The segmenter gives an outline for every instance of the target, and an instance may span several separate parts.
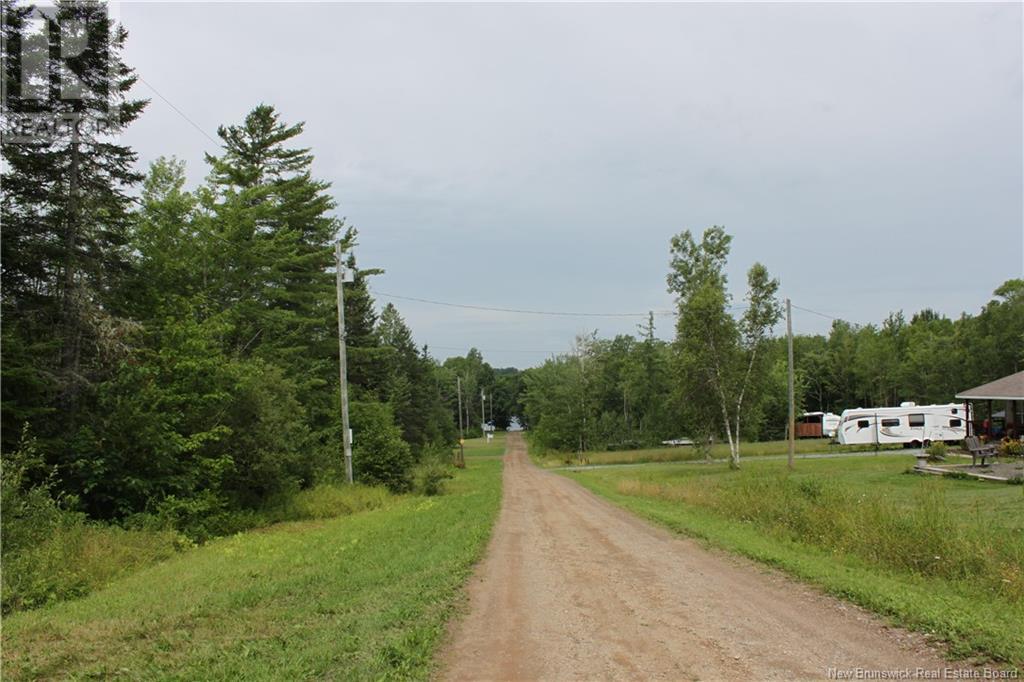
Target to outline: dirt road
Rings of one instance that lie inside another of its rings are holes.
[[[450,643],[442,655],[442,678],[456,680],[609,679],[650,680],[826,679],[830,669],[851,670],[941,669],[949,665],[918,636],[886,627],[865,612],[742,560],[713,552],[651,525],[604,501],[564,477],[537,469],[529,460],[519,434],[510,434],[505,458],[503,506],[487,554],[470,583],[470,611],[454,628]]]

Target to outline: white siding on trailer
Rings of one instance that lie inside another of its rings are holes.
[[[961,404],[909,406],[847,410],[843,412],[838,434],[839,442],[845,444],[898,444],[943,441],[958,441],[966,437],[967,408]]]

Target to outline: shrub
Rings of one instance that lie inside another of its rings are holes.
[[[454,478],[452,450],[451,446],[443,443],[434,442],[427,445],[423,450],[420,463],[413,469],[413,488],[417,494],[429,496],[440,495],[444,493],[445,481]]]
[[[10,453],[4,453],[0,470],[0,532],[2,536],[4,554],[8,555],[44,542],[49,535],[68,515],[51,495],[52,470],[45,468],[36,450],[35,440],[29,437],[26,429],[23,433],[18,448]],[[42,483],[31,483],[32,478],[41,479]]]
[[[119,577],[167,558],[192,545],[185,537],[173,531],[146,531],[128,530],[115,526],[87,523],[79,515],[67,515],[52,531],[44,542],[13,552],[5,550],[3,560],[3,612],[39,607],[54,602],[86,595]]]
[[[341,484],[321,484],[312,488],[301,491],[294,495],[282,512],[281,516],[273,520],[298,520],[331,518],[383,507],[390,498],[388,491],[381,487],[371,487],[357,484],[352,486]]]
[[[1002,441],[998,447],[998,455],[1005,457],[1019,457],[1024,456],[1024,441],[1008,439]]]
[[[164,529],[175,529],[183,533],[193,541],[201,543],[216,537],[240,532],[268,523],[258,510],[232,508],[223,497],[208,490],[186,498],[168,496],[155,505],[155,514],[151,516],[141,516],[148,521],[140,524],[137,517],[130,519],[128,525],[134,527]]]
[[[63,508],[51,495],[48,479],[34,485],[28,482],[26,474],[38,463],[33,442],[25,437],[16,452],[5,455],[0,473],[0,523],[3,545],[2,568],[2,613],[41,606],[53,602],[86,594],[137,568],[159,561],[190,545],[186,538],[172,531],[148,530],[132,530],[86,522],[84,515]]]
[[[368,485],[384,485],[394,492],[407,492],[411,487],[411,470],[415,462],[409,446],[401,437],[401,430],[396,426],[391,408],[383,403],[368,401],[351,403],[351,420],[354,438],[353,443],[354,475],[357,480]]]
[[[928,455],[928,460],[932,462],[943,461],[947,453],[947,447],[945,443],[941,441],[937,441],[930,444],[926,451]]]
[[[428,496],[440,495],[444,493],[445,481],[454,478],[450,464],[435,460],[423,461],[415,468],[413,476],[415,492]]]

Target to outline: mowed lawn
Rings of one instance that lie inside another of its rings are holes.
[[[503,431],[496,431],[492,443],[487,443],[486,437],[465,439],[464,446],[464,453],[467,458],[499,458],[503,456],[505,451],[507,437],[507,433]]]
[[[584,463],[592,465],[670,462],[684,462],[705,459],[705,454],[697,450],[692,446],[680,446],[672,447],[665,446],[651,448],[615,451],[592,451],[584,453]],[[796,441],[794,450],[798,454],[841,454],[845,452],[861,452],[873,450],[873,446],[846,446],[832,443],[827,439],[801,439]],[[788,440],[741,443],[741,457],[754,457],[784,455],[788,453]],[[580,463],[577,453],[559,453],[551,452],[533,456],[536,462],[547,469]],[[729,457],[729,447],[727,443],[715,443],[710,450],[711,459],[724,459]]]
[[[500,501],[501,462],[493,459],[472,459],[448,486],[448,494],[436,497],[401,497],[385,508],[319,522],[285,523],[217,541],[137,573],[83,599],[4,618],[3,663],[4,680],[122,676],[131,679],[422,679],[430,676],[433,656],[449,619],[460,603],[460,589],[486,544]]]
[[[1024,486],[907,474],[915,462],[910,454],[797,460],[795,473],[786,474],[786,461],[747,459],[738,473],[723,464],[653,465],[624,468],[602,468],[560,472],[607,499],[680,533],[776,567],[887,617],[892,622],[931,634],[946,643],[954,656],[974,655],[1024,668]]]

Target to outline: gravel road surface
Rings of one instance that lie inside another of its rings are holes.
[[[887,626],[870,614],[748,561],[703,548],[697,543],[656,527],[603,500],[563,476],[540,470],[530,462],[522,436],[510,433],[504,461],[502,508],[486,555],[469,584],[469,613],[452,626],[449,643],[441,655],[443,680],[652,680],[829,679],[829,670],[940,670],[951,665],[920,636]]]

